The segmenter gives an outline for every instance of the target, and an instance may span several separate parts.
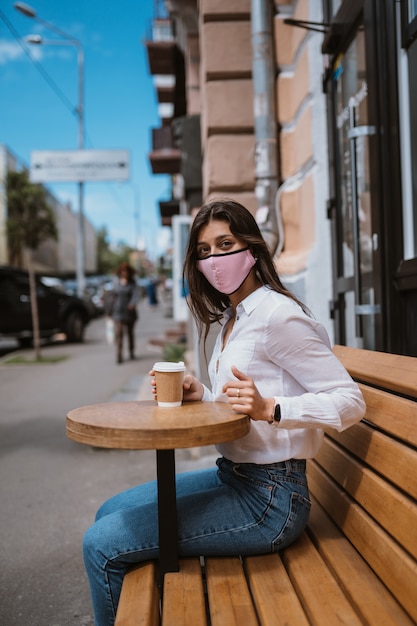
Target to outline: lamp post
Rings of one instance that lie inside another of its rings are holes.
[[[80,150],[84,149],[84,52],[83,47],[79,40],[74,38],[54,25],[38,17],[35,10],[27,4],[18,1],[14,5],[15,9],[24,15],[33,19],[58,35],[64,39],[58,40],[43,40],[41,36],[37,35],[31,35],[26,38],[26,41],[31,44],[42,45],[72,45],[77,48],[78,68],[78,104],[75,110],[78,118],[78,146]],[[83,296],[85,287],[85,243],[84,220],[84,185],[82,181],[78,181],[78,204],[77,237],[76,271],[77,285],[77,292],[80,297]]]

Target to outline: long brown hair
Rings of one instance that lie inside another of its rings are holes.
[[[196,215],[191,227],[185,258],[183,272],[183,279],[188,291],[187,303],[193,316],[196,321],[200,336],[204,335],[204,342],[209,332],[211,324],[221,320],[224,310],[230,306],[229,297],[214,288],[197,268],[198,255],[197,251],[198,239],[201,228],[213,220],[225,221],[228,225],[232,234],[247,244],[256,260],[255,269],[257,277],[262,285],[268,285],[271,289],[287,296],[296,302],[307,312],[306,307],[287,289],[283,285],[278,275],[269,250],[256,221],[250,211],[237,202],[231,200],[213,201],[202,207]]]
[[[116,275],[120,278],[123,271],[126,271],[127,275],[127,282],[131,283],[134,282],[134,277],[136,272],[134,268],[128,263],[126,262],[122,262],[118,267],[116,270]]]

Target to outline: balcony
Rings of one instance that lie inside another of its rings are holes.
[[[157,89],[158,99],[160,103],[173,103],[173,117],[185,115],[186,109],[185,80],[185,73],[184,58],[183,54],[174,41],[164,41],[146,41],[145,44],[147,49],[149,70],[154,77]],[[168,84],[164,85],[160,82],[163,77],[171,79]]]
[[[163,126],[152,130],[152,150],[148,156],[151,166],[153,174],[168,174],[172,175],[180,172],[181,164],[181,152],[174,144],[171,126]]]
[[[162,226],[172,226],[172,216],[180,214],[180,206],[178,200],[172,200],[168,201],[161,201],[159,202]]]
[[[149,67],[151,75],[174,75],[176,72],[176,68],[179,50],[175,42],[173,41],[146,41],[146,45],[148,56]]]

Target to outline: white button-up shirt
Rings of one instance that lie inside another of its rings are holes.
[[[281,420],[278,428],[264,421],[251,420],[250,432],[240,439],[217,445],[218,452],[233,462],[265,464],[278,462],[292,458],[304,459],[314,457],[322,443],[324,427],[331,427],[341,431],[359,421],[365,413],[365,404],[359,388],[333,353],[326,330],[320,323],[305,314],[293,300],[264,286],[251,294],[237,306],[235,323],[225,346],[222,351],[222,338],[226,323],[222,327],[217,339],[209,365],[209,374],[213,391],[205,388],[203,401],[229,401],[222,389],[227,381],[234,379],[231,369],[232,364],[253,379],[262,397],[274,397],[281,407]],[[225,322],[229,320],[234,311],[230,308],[224,314]]]

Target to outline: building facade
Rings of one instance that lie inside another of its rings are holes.
[[[77,226],[78,217],[68,204],[62,204],[46,187],[47,201],[54,210],[58,235],[58,241],[48,240],[42,243],[33,255],[35,271],[59,276],[74,274],[76,270]],[[0,146],[0,265],[6,265],[10,263],[8,251],[6,221],[7,223],[7,197],[5,183],[8,170],[17,171],[24,167],[6,146]],[[97,236],[94,226],[84,217],[85,243],[85,271],[89,273],[95,272],[97,268]]]
[[[159,102],[172,105],[161,119],[160,144],[154,141],[149,157],[153,168],[156,163],[174,179],[171,213],[191,213],[202,202],[227,195],[251,209],[271,246],[280,276],[326,326],[333,342],[376,350],[417,355],[417,123],[412,114],[417,102],[417,84],[412,78],[417,64],[417,1],[411,0],[199,0],[171,0],[155,4],[160,24],[165,23],[169,42],[147,41],[150,68],[157,82],[170,76],[171,92],[157,90]]]

